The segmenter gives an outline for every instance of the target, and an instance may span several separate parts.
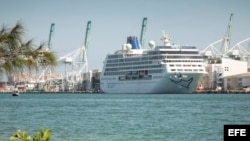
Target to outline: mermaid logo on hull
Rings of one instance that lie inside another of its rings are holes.
[[[169,79],[174,83],[181,86],[186,88],[189,89],[189,87],[193,80],[193,77],[189,78],[188,79],[186,75],[183,75],[180,73],[177,74],[176,72],[173,76],[169,76]]]

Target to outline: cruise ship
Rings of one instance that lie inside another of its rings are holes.
[[[167,34],[163,33],[162,40],[164,45],[160,46],[156,46],[154,41],[149,41],[149,49],[142,49],[139,44],[137,37],[133,36],[129,36],[127,39],[127,43],[123,45],[121,50],[117,50],[114,54],[108,54],[105,59],[103,69],[100,80],[100,85],[102,92],[107,93],[131,93],[135,94],[139,93],[164,94],[185,94],[192,93],[196,90],[199,80],[205,73],[204,61],[198,50],[195,46],[181,46],[172,44]]]

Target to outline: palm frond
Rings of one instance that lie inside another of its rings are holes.
[[[0,36],[1,36],[5,33],[6,33],[8,29],[7,28],[5,25],[3,25],[1,30],[0,31]]]
[[[49,52],[43,52],[43,59],[42,57],[43,61],[43,65],[45,66],[49,66],[53,67],[57,65],[57,60],[55,55],[53,54],[55,53]]]
[[[40,44],[36,50],[34,51],[46,51],[47,49],[46,42],[44,42],[40,43]]]
[[[33,39],[26,41],[22,40],[25,33],[25,29],[21,22],[19,21],[14,27],[9,29],[5,26],[4,25],[0,31],[0,69],[5,71],[1,71],[1,73],[5,72],[7,75],[11,76],[13,73],[22,71],[26,69],[30,70],[39,68],[39,65],[45,67],[49,66],[52,67],[56,66],[57,62],[56,58],[54,53],[49,51],[47,45],[48,44],[44,42],[39,45],[40,46],[35,46],[33,43]]]
[[[21,44],[20,49],[24,51],[34,51],[34,48],[33,39],[30,39],[32,40],[28,40],[27,42]]]
[[[23,37],[25,33],[25,29],[21,22],[20,21],[11,29],[10,33],[10,37],[14,38],[12,39],[18,39],[16,40],[22,41],[22,37]]]
[[[3,25],[1,30],[0,31],[0,43],[2,43],[7,37],[8,28],[4,25]]]

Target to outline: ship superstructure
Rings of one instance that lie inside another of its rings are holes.
[[[100,81],[101,81],[100,85],[101,89],[104,93],[190,93],[194,92],[197,87],[199,80],[202,75],[206,73],[204,67],[204,62],[202,57],[195,46],[180,46],[171,44],[170,40],[164,32],[162,39],[165,45],[161,46],[155,46],[155,43],[152,41],[149,42],[150,49],[141,49],[136,36],[131,36],[127,38],[127,44],[124,44],[121,50],[116,51],[114,54],[108,54],[105,59]]]

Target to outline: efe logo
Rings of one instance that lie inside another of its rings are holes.
[[[246,129],[228,129],[228,136],[246,136]]]
[[[250,125],[224,125],[224,141],[250,141]]]

